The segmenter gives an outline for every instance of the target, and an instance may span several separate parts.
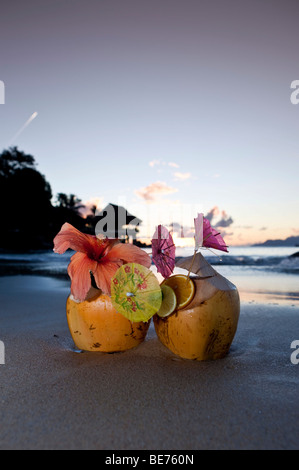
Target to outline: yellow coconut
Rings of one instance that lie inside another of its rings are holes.
[[[70,295],[67,300],[67,318],[69,329],[75,344],[79,349],[87,351],[112,352],[124,351],[135,347],[144,341],[150,324],[150,322],[145,323],[143,322],[133,323],[115,310],[112,304],[111,299],[108,295],[104,295],[101,291],[92,288],[87,298],[84,302],[78,302]]]
[[[229,351],[237,330],[240,312],[240,301],[238,291],[235,285],[215,271],[200,255],[196,261],[199,265],[193,265],[192,270],[198,275],[192,278],[196,289],[194,299],[183,309],[174,311],[170,316],[161,319],[158,315],[154,315],[154,323],[157,336],[164,345],[174,353],[183,358],[197,360],[203,360],[220,359],[227,355]],[[181,262],[180,267],[186,267]]]

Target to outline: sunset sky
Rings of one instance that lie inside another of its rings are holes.
[[[100,208],[109,202],[123,205],[144,221],[141,235],[150,236],[157,223],[191,226],[198,212],[209,214],[224,234],[227,244],[249,244],[299,234],[298,176],[299,172],[299,106],[291,103],[291,83],[299,78],[299,0],[151,0],[50,0],[12,0],[0,6],[0,79],[5,85],[5,104],[0,106],[0,151],[13,144],[36,158],[39,169],[51,184],[53,193],[74,193],[84,201],[97,201]]]

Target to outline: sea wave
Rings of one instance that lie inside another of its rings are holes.
[[[288,272],[299,273],[299,258],[297,257],[294,258],[290,257],[285,258],[277,257],[267,257],[257,258],[246,256],[226,256],[220,259],[210,257],[206,257],[207,261],[212,265],[217,266],[217,265],[228,266],[243,266],[263,268],[267,269],[276,270],[280,272]]]
[[[284,259],[279,263],[277,267],[280,271],[288,273],[298,273],[299,275],[299,257],[295,257],[295,258],[290,257],[286,259]]]
[[[73,252],[68,252],[63,255],[58,255],[52,252],[34,252],[30,253],[0,253],[0,261],[1,273],[17,271],[25,272],[30,270],[34,272],[47,272],[60,275],[65,274]],[[206,260],[213,266],[219,266],[247,268],[247,269],[287,273],[299,274],[299,256],[276,256],[236,255],[226,254],[221,257],[213,255],[205,255]],[[190,253],[180,252],[178,258],[190,256]]]

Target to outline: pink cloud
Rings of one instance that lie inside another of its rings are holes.
[[[154,202],[157,200],[158,196],[163,196],[165,195],[174,193],[178,191],[178,189],[167,185],[165,182],[157,181],[147,186],[135,191],[135,195],[136,193],[140,198],[145,200],[147,202]]]
[[[175,178],[175,180],[184,181],[191,178],[191,176],[192,176],[190,172],[184,173],[179,172],[175,172],[174,174]]]

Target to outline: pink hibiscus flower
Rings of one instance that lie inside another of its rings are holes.
[[[91,277],[90,273],[92,273],[97,286],[104,293],[110,295],[111,291],[111,279],[115,274],[119,267],[126,263],[137,263],[149,268],[151,264],[151,257],[139,248],[133,245],[121,243],[118,239],[100,239],[95,236],[82,233],[70,224],[67,223],[62,226],[61,230],[54,239],[54,253],[63,254],[69,249],[77,252],[71,257],[71,261],[68,267],[68,273],[71,279],[71,292],[74,298],[80,301],[84,301],[91,287]]]

